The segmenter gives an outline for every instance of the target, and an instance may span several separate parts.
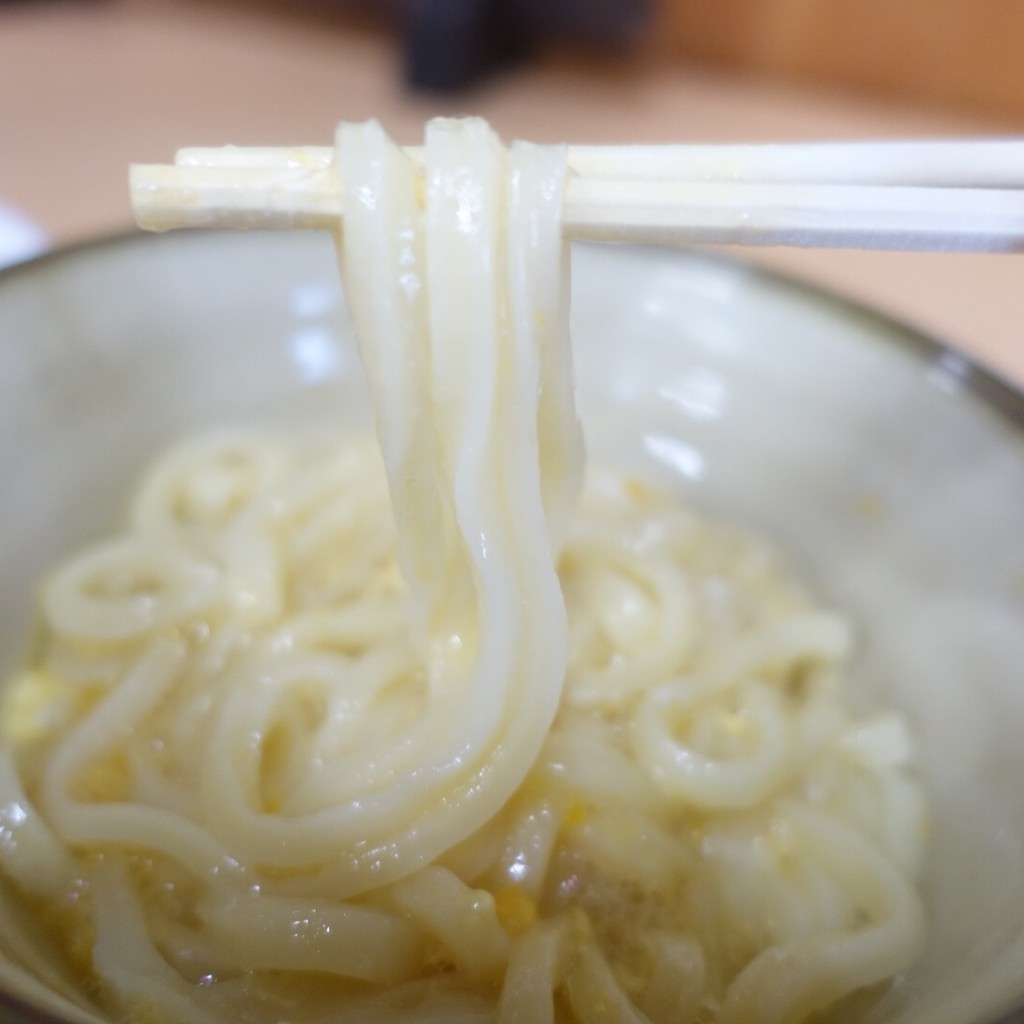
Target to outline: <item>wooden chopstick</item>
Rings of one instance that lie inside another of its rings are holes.
[[[704,146],[568,147],[569,176],[563,217],[566,234],[573,238],[664,244],[707,243],[976,252],[1024,252],[1024,139]],[[181,149],[174,165],[137,165],[131,169],[132,199],[140,226],[157,231],[175,227],[320,228],[336,226],[344,213],[344,193],[331,147],[255,148]],[[421,150],[410,146],[405,152],[420,160]]]
[[[569,188],[563,222],[569,237],[601,241],[622,241],[653,244],[695,243],[946,252],[1024,252],[1024,190],[929,188],[877,186],[749,184],[653,182],[639,183],[621,180],[577,179]]]
[[[1009,139],[759,144],[569,147],[569,165],[583,177],[793,184],[890,185],[894,186],[986,188],[1024,188],[1024,139]]]
[[[761,144],[710,144],[607,146],[567,146],[567,164],[580,177],[795,184],[900,185],[919,187],[1024,188],[1024,138],[997,138],[993,139]],[[213,148],[187,147],[176,152],[175,165],[192,167],[327,168],[334,163],[333,147],[282,147],[252,148],[229,146]],[[405,152],[420,161],[422,147],[404,147]]]

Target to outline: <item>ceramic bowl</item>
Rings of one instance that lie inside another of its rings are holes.
[[[859,637],[850,681],[855,700],[901,707],[919,740],[922,771],[932,800],[934,829],[923,886],[929,915],[929,945],[922,960],[873,1012],[871,1019],[896,1024],[980,1024],[998,1019],[1024,1002],[1024,446],[1024,398],[944,348],[863,308],[741,265],[689,252],[593,246],[574,253],[574,331],[580,405],[591,456],[667,480],[699,508],[767,535],[795,560],[824,602],[849,613]],[[369,415],[329,240],[314,234],[129,235],[50,256],[0,275],[0,566],[0,679],[22,659],[30,629],[35,582],[49,566],[121,521],[127,494],[143,468],[168,442],[190,432],[227,423],[293,424],[364,419]],[[48,994],[46,945],[0,889],[0,1018],[21,1021],[90,1019]]]

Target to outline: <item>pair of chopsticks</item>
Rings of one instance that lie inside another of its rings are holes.
[[[737,145],[570,146],[563,224],[569,238],[663,244],[699,243],[954,252],[1024,252],[1024,139]],[[154,231],[178,227],[319,228],[335,226],[344,212],[344,192],[331,147],[259,148],[226,147],[180,149],[174,165],[135,165],[131,171],[132,202],[140,226]],[[411,147],[405,151],[420,160],[421,150]]]

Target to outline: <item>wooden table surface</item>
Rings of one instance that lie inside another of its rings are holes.
[[[1024,123],[1000,122],[896,106],[876,100],[778,86],[667,62],[654,53],[620,63],[558,54],[501,76],[454,100],[409,95],[402,87],[398,54],[386,34],[325,22],[304,14],[208,0],[89,0],[0,4],[0,197],[40,223],[57,246],[128,227],[131,220],[125,180],[128,162],[168,162],[179,145],[328,144],[337,120],[378,117],[401,142],[415,142],[427,117],[440,113],[480,113],[506,137],[583,142],[686,141],[753,141],[1024,132]],[[886,310],[955,345],[1004,376],[1024,386],[1024,256],[890,254],[776,249],[742,251],[741,256],[817,282]]]

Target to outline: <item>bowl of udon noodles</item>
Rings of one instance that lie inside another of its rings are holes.
[[[0,474],[3,478],[0,733],[0,1017],[17,1022],[559,1022],[979,1024],[1020,1019],[1024,965],[1024,398],[953,351],[848,301],[701,251],[580,244],[572,249],[571,307],[559,247],[520,258],[551,226],[533,209],[519,251],[484,231],[395,246],[352,213],[342,240],[343,287],[332,238],[319,232],[130,234],[71,249],[7,271],[0,280]]]

